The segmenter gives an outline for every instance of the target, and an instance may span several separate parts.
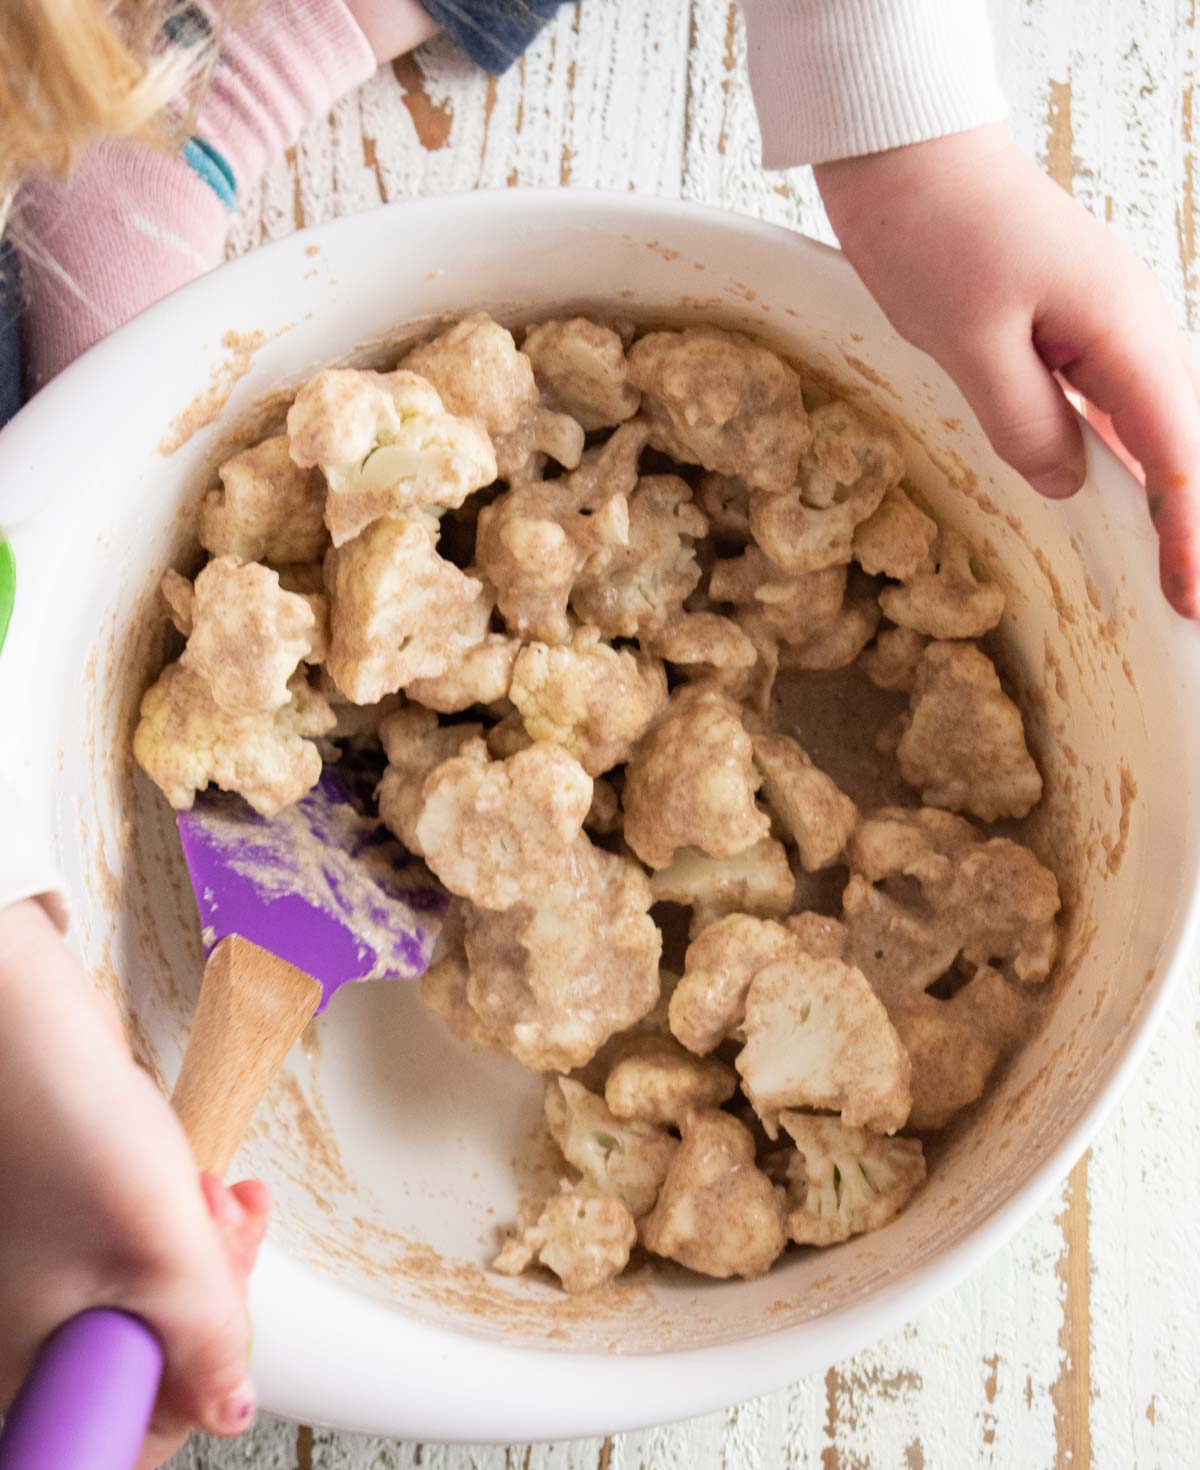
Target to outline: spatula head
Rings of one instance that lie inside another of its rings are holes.
[[[305,798],[273,818],[260,817],[239,797],[217,792],[200,794],[193,809],[178,815],[178,829],[198,906],[205,956],[227,935],[241,935],[311,975],[323,988],[322,1010],[342,984],[365,979],[413,979],[426,969],[449,899],[420,861],[412,857],[380,823],[373,794],[380,771],[368,764],[327,766],[317,786]]]

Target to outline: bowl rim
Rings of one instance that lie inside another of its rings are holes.
[[[1160,1027],[1200,935],[1200,895],[1193,863],[1177,921],[1178,939],[1143,996],[1138,1017],[1112,1049],[1106,1077],[1075,1122],[1018,1187],[936,1257],[819,1318],[737,1340],[696,1348],[630,1354],[556,1351],[473,1336],[408,1316],[321,1276],[266,1242],[252,1286],[251,1303],[256,1322],[255,1369],[263,1407],[292,1418],[360,1432],[467,1443],[528,1440],[531,1423],[537,1439],[550,1440],[640,1428],[698,1414],[771,1391],[818,1371],[890,1333],[972,1274],[1035,1214],[1071,1169],[1112,1111]],[[195,306],[260,275],[267,290],[276,257],[376,228],[380,209],[308,227],[228,261],[148,308],[77,359],[25,406],[0,436],[0,463],[7,445],[28,435],[52,435],[72,400],[143,351],[151,352]],[[542,188],[471,190],[395,202],[380,208],[414,227],[441,214],[526,217],[530,225],[549,212],[556,223],[603,213],[643,232],[656,221],[704,220],[708,228],[785,244],[801,264],[806,251],[821,255],[858,283],[842,253],[797,232],[717,207],[638,192]],[[1168,633],[1184,695],[1200,696],[1200,630],[1171,615]],[[1090,474],[1143,491],[1086,423],[1082,423]],[[396,1384],[409,1364],[420,1367],[422,1399],[416,1404],[397,1401]],[[38,514],[17,517],[9,526],[15,545],[37,540]],[[324,1368],[335,1352],[353,1367],[334,1376]],[[322,1343],[319,1356],[305,1344],[315,1325]]]

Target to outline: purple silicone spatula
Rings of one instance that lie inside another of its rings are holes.
[[[417,979],[429,962],[448,900],[429,875],[381,826],[373,798],[379,768],[347,758],[347,764],[327,767],[313,792],[276,818],[260,818],[238,797],[207,793],[177,821],[199,911],[206,962],[200,997],[172,1100],[201,1170],[223,1176],[259,1102],[297,1037],[342,985],[366,979]],[[162,1373],[162,1349],[149,1327],[127,1314],[101,1308],[71,1319],[46,1342],[10,1411],[0,1438],[0,1470],[130,1470],[136,1461]]]

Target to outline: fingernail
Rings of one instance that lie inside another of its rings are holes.
[[[247,1429],[253,1420],[256,1409],[256,1401],[253,1385],[247,1379],[232,1393],[223,1400],[218,1407],[217,1414],[221,1432],[229,1434],[238,1434]]]
[[[1068,466],[1060,466],[1038,475],[1029,475],[1029,480],[1036,491],[1047,498],[1056,499],[1065,499],[1076,493],[1081,487],[1084,476],[1081,472]]]

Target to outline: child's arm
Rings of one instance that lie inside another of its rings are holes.
[[[1200,373],[1151,274],[1100,223],[1069,199],[1020,153],[998,121],[1003,116],[982,0],[745,0],[751,70],[769,167],[814,162],[821,194],[844,251],[898,330],[937,360],[957,381],[999,453],[1047,496],[1069,496],[1083,481],[1083,458],[1078,426],[1053,375],[1057,371],[1111,418],[1117,435],[1145,473],[1150,509],[1159,533],[1162,585],[1173,606],[1186,616],[1200,617]]]

